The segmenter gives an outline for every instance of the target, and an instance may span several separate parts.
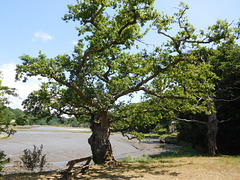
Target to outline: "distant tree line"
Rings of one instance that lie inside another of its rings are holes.
[[[3,124],[10,125],[42,125],[59,126],[66,125],[64,126],[79,127],[88,127],[90,126],[86,123],[79,124],[76,119],[75,117],[68,118],[64,117],[60,117],[60,118],[55,116],[50,119],[42,118],[38,119],[32,115],[23,111],[20,109],[14,109],[10,107],[7,107],[3,112],[3,118],[2,116],[3,122]]]

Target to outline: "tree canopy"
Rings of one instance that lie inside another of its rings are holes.
[[[39,75],[48,78],[48,82],[43,83],[40,90],[32,92],[24,102],[25,108],[38,116],[44,116],[53,117],[53,115],[61,116],[63,114],[73,115],[79,119],[90,122],[93,133],[89,140],[93,154],[93,158],[96,163],[101,163],[106,161],[107,154],[112,152],[109,140],[109,128],[112,123],[125,120],[135,114],[158,111],[166,113],[173,117],[175,112],[206,112],[206,104],[210,99],[202,99],[200,103],[198,98],[206,94],[211,95],[214,88],[213,82],[216,76],[209,70],[209,66],[201,55],[194,53],[195,49],[204,51],[206,44],[217,44],[233,40],[229,22],[220,20],[214,25],[209,27],[206,33],[202,30],[197,31],[188,21],[185,15],[188,8],[186,4],[180,2],[179,11],[172,16],[157,12],[153,6],[154,0],[87,0],[83,1],[77,1],[76,5],[68,5],[69,13],[62,18],[67,22],[71,20],[79,22],[80,26],[76,28],[79,33],[79,40],[72,55],[59,55],[54,58],[48,58],[40,51],[39,56],[35,58],[28,55],[21,56],[22,64],[17,66],[16,73],[16,79],[26,81],[28,77]],[[154,52],[149,52],[145,50],[140,50],[136,53],[131,53],[131,48],[136,46],[136,42],[143,42],[143,37],[150,31],[156,30],[160,35],[169,38],[166,43],[156,45]],[[120,97],[132,96],[136,92],[143,91],[146,96],[141,104],[127,104],[119,102]],[[171,29],[176,27],[177,33],[172,36]],[[98,159],[99,155],[103,158]]]

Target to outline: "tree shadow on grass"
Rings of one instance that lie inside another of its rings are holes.
[[[80,175],[79,177],[75,176],[75,179],[80,178],[89,180],[92,179],[110,179],[108,180],[117,179],[130,179],[135,178],[135,179],[148,177],[150,175],[156,177],[156,178],[162,176],[160,175],[178,176],[180,173],[173,171],[174,167],[185,165],[185,163],[177,164],[169,164],[160,165],[159,163],[149,162],[144,162],[146,163],[140,162],[142,163],[122,163],[119,165],[115,167],[97,166],[95,166],[88,171],[86,175]]]
[[[193,149],[190,144],[186,143],[181,143],[181,145],[174,145],[165,143],[159,146],[163,149],[163,152],[159,153],[160,154],[149,155],[149,157],[154,159],[155,158],[160,159],[158,158],[174,157],[172,158],[179,157],[185,157],[202,156],[209,156],[204,149],[199,148],[197,149]]]
[[[75,167],[71,177],[66,178],[60,173],[55,171],[49,172],[33,173],[11,174],[13,175],[0,176],[0,180],[17,180],[21,179],[26,180],[24,179],[31,180],[40,179],[44,180],[45,179],[50,179],[52,180],[57,179],[61,180],[68,179],[84,179],[88,180],[93,179],[104,179],[108,180],[117,179],[147,178],[149,176],[158,178],[164,175],[169,175],[167,176],[176,177],[181,173],[174,171],[174,167],[182,166],[186,164],[185,162],[178,163],[174,163],[171,161],[163,161],[161,162],[157,161],[155,162],[149,162],[121,163],[114,167],[95,165],[91,165],[88,171],[84,175],[80,173],[81,168],[76,168]]]

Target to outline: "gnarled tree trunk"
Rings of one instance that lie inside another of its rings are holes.
[[[208,136],[208,146],[210,155],[216,155],[218,151],[217,146],[217,140],[218,126],[218,122],[217,118],[216,113],[211,113],[208,117],[207,128],[208,126],[207,138]]]
[[[108,112],[106,111],[104,112],[102,112],[97,115],[96,114],[92,114],[92,121],[91,126],[92,134],[88,141],[91,147],[93,159],[94,163],[99,164],[103,164],[109,162],[115,161],[113,155],[111,144],[109,140],[110,133],[108,117]]]

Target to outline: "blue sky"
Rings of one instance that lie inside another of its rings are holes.
[[[19,56],[24,54],[28,54],[33,57],[38,55],[39,49],[49,57],[54,57],[60,54],[66,53],[71,54],[73,50],[74,44],[78,39],[77,32],[75,29],[76,23],[66,23],[61,19],[68,11],[67,4],[74,4],[76,0],[0,0],[0,17],[2,17],[0,33],[0,69],[3,73],[3,84],[8,86],[17,88],[21,98],[11,98],[12,103],[10,106],[14,108],[20,108],[21,101],[34,89],[38,89],[39,85],[37,78],[32,78],[28,83],[14,82],[14,73],[15,65],[21,63]],[[240,0],[187,0],[183,2],[188,4],[190,8],[187,14],[191,23],[198,29],[205,29],[210,25],[214,24],[217,19],[228,19],[230,23],[232,21],[237,22],[240,17]],[[180,0],[155,0],[155,8],[160,12],[164,11],[169,14],[173,14],[175,12]],[[148,43],[152,43],[156,45],[162,40],[156,32],[149,35],[144,39]]]

